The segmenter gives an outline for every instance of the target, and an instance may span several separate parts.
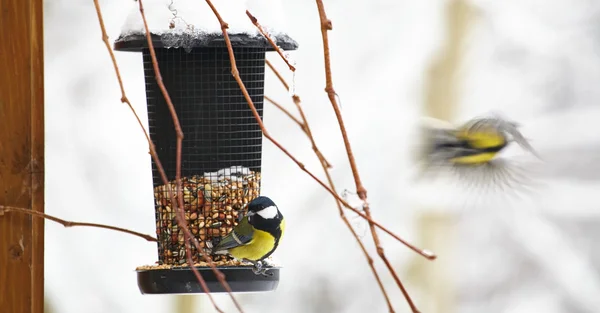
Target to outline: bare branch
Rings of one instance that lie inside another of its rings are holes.
[[[281,48],[277,46],[269,34],[267,34],[258,21],[247,9],[246,13],[249,18],[250,18],[251,22],[255,25],[260,32],[269,42],[274,48],[288,66],[291,71],[294,72],[296,70],[294,66],[290,64],[289,60],[285,57]]]
[[[227,23],[225,23],[216,9],[210,0],[205,0],[209,5],[219,21],[224,35],[229,54],[232,69],[232,73],[252,111],[255,118],[265,137],[284,153],[306,173],[338,200],[347,208],[376,226],[396,239],[412,250],[428,259],[435,259],[436,257],[432,252],[420,249],[402,239],[389,230],[360,211],[352,207],[327,185],[310,171],[295,157],[268,133],[245,86],[240,77],[236,64],[230,39],[226,31],[228,27]]]
[[[327,17],[322,0],[316,0],[317,7],[320,19],[323,44],[326,84],[325,90],[331,103],[337,119],[345,146],[352,172],[354,177],[356,188],[356,192],[363,203],[364,212],[369,219],[369,225],[374,243],[378,254],[386,266],[401,290],[413,313],[419,312],[416,306],[412,300],[385,254],[376,231],[374,223],[370,219],[371,218],[370,209],[367,199],[367,191],[362,184],[350,143],[346,130],[339,106],[336,99],[336,93],[334,89],[332,80],[330,56],[328,37],[328,31],[332,29],[332,22]]]
[[[336,204],[338,208],[341,219],[348,228],[359,245],[364,254],[387,304],[390,313],[395,312],[386,290],[374,265],[373,259],[347,218],[342,208],[340,201],[336,199]],[[295,94],[292,97],[293,101],[297,108],[303,120],[300,124],[305,133],[311,141],[313,150],[320,161],[327,178],[330,187],[337,194],[332,178],[328,170],[331,166],[324,157],[321,152],[317,147],[306,117],[302,108],[300,97]],[[289,91],[288,85],[282,76],[271,63],[267,61],[268,66],[276,75],[287,90]],[[261,29],[258,30],[265,36]],[[257,21],[254,25],[258,25]],[[275,45],[272,41],[271,45]]]
[[[127,104],[134,115],[143,132],[150,146],[151,151],[155,148],[147,132],[144,127],[142,122],[126,95],[123,83],[114,53],[108,40],[108,36],[105,27],[101,11],[98,0],[94,0],[94,3],[99,21],[101,29],[102,35],[102,39],[108,51],[111,58],[121,92],[121,102]]]
[[[42,218],[61,224],[65,227],[91,227],[98,228],[107,229],[119,232],[125,233],[136,236],[151,242],[157,242],[157,239],[153,236],[118,227],[102,224],[82,222],[77,222],[69,221],[52,216],[44,213],[23,208],[8,206],[0,205],[0,216],[5,213],[12,212],[16,212],[29,215],[36,217]]]
[[[274,104],[282,110],[296,122],[300,125],[303,130],[308,137],[311,143],[313,151],[316,153],[318,158],[326,163],[326,168],[332,168],[331,164],[327,160],[322,153],[318,148],[315,140],[308,126],[308,122],[300,105],[300,99],[296,94],[292,98],[298,110],[302,117],[302,123],[296,119],[286,110],[266,97],[264,98],[266,99]],[[287,83],[283,77],[271,63],[267,60],[267,64],[287,90],[289,91],[289,87]],[[262,35],[265,36],[265,34]]]
[[[148,44],[157,82],[166,101],[173,119],[177,133],[176,164],[176,186],[179,203],[176,202],[165,172],[162,166],[157,166],[164,184],[167,186],[168,193],[176,212],[176,219],[178,224],[184,232],[186,242],[192,241],[197,244],[187,226],[187,223],[184,217],[181,190],[181,154],[183,135],[176,113],[175,109],[172,103],[169,95],[162,81],[162,77],[158,65],[155,52],[143,8],[142,0],[138,0],[140,12],[143,20],[146,33],[146,37]],[[197,249],[207,261],[214,272],[217,278],[227,291],[238,310],[244,312],[241,307],[233,295],[230,287],[224,278],[224,275],[217,269],[212,261],[198,245]],[[194,266],[190,263],[190,267],[203,287],[207,286],[200,274]],[[216,304],[208,289],[204,289],[214,307],[220,312],[223,312]],[[190,253],[189,249],[185,249],[188,256]],[[158,160],[158,156],[154,159]]]
[[[268,66],[276,75],[280,81],[284,86],[287,91],[289,91],[289,86],[287,83],[278,71],[277,71],[269,60],[265,60],[265,61]]]
[[[291,119],[306,133],[306,130],[304,124],[294,116],[286,109],[281,105],[269,97],[268,96],[264,96],[264,99],[276,106],[279,109]]]
[[[325,90],[327,93],[336,115],[340,128],[350,164],[356,185],[356,192],[361,200],[366,200],[367,193],[362,184],[358,171],[344,123],[336,98],[335,99],[336,93],[333,87],[331,69],[330,55],[327,31],[332,29],[332,22],[327,18],[322,0],[316,0],[321,23],[321,31],[323,39],[324,52],[325,66],[326,86]]]
[[[238,308],[240,312],[243,312],[233,295],[230,288],[223,275],[216,267],[210,258],[207,257],[202,249],[200,249],[198,242],[194,240],[183,216],[183,205],[176,202],[165,172],[156,152],[155,146],[151,140],[140,119],[126,96],[117,62],[111,47],[108,41],[108,36],[106,32],[100,6],[98,0],[94,0],[95,6],[102,32],[102,38],[109,53],[113,64],[122,94],[121,101],[127,103],[143,130],[149,145],[150,153],[156,165],[164,184],[168,186],[167,188],[169,196],[177,213],[176,218],[179,226],[184,232],[186,241],[193,241],[196,246],[198,251],[205,257],[206,261],[214,272],[217,278],[227,291]],[[181,181],[180,177],[181,163],[181,147],[183,136],[174,107],[171,101],[167,91],[163,84],[149,30],[144,12],[142,0],[138,0],[140,13],[143,19],[146,36],[149,45],[156,77],[157,81],[173,117],[177,133],[177,168],[176,173],[178,195],[181,193]],[[190,266],[216,310],[220,312],[223,312],[216,304],[200,274],[191,262]],[[186,249],[187,256],[191,255],[190,249]],[[178,199],[183,199],[180,195]]]

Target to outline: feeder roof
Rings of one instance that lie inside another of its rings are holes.
[[[193,0],[144,0],[143,3],[145,16],[155,48],[178,48],[211,47],[225,47],[225,42],[219,22],[212,10],[205,1]],[[263,37],[245,13],[247,9],[256,16],[263,29],[269,34],[275,43],[283,50],[296,50],[299,44],[283,31],[283,23],[274,16],[272,9],[249,8],[246,0],[211,0],[213,4],[229,27],[227,31],[233,47],[262,47],[269,51],[275,50],[264,36]],[[115,42],[115,50],[132,51],[140,51],[147,46],[146,33],[138,2],[133,2],[133,6],[121,30],[121,34]]]

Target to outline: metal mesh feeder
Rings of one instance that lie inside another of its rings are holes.
[[[181,170],[185,218],[191,232],[203,248],[216,239],[228,234],[246,212],[246,204],[260,194],[262,147],[262,133],[237,83],[232,75],[228,52],[222,34],[184,35],[179,39],[174,35],[152,35],[153,44],[163,81],[175,108],[184,134]],[[152,163],[158,256],[158,265],[137,268],[138,286],[143,294],[203,293],[204,292],[188,264],[183,233],[177,225],[174,207],[153,160]],[[115,50],[141,52],[143,57],[150,138],[155,144],[158,156],[170,181],[171,188],[175,193],[176,149],[176,134],[171,114],[156,81],[150,54],[145,35],[119,36],[115,43]],[[230,34],[239,74],[262,119],[263,113],[265,58],[266,52],[274,50],[264,37],[241,34]],[[210,256],[217,266],[234,292],[254,292],[275,290],[279,281],[279,267],[270,268],[271,276],[255,275],[251,266],[240,263],[227,256]],[[201,254],[192,246],[192,259],[212,292],[226,292],[211,269],[204,261]],[[295,50],[298,44],[286,35],[274,36],[279,47],[288,50]]]

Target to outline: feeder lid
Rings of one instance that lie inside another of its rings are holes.
[[[185,48],[210,47],[226,47],[224,36],[221,34],[172,34],[166,33],[159,35],[151,33],[152,41],[154,48]],[[229,34],[232,47],[264,48],[268,51],[275,51],[271,44],[262,35],[234,34]],[[139,52],[148,47],[147,39],[144,34],[129,34],[120,36],[115,40],[114,49],[118,51],[128,51]],[[297,42],[286,34],[279,34],[275,36],[271,36],[276,44],[283,50],[296,50],[298,46]]]
[[[188,49],[200,47],[227,47],[219,22],[211,9],[204,1],[190,0],[181,0],[176,2],[163,0],[145,0],[143,3],[146,20],[154,48],[181,48]],[[246,14],[247,0],[211,0],[223,19],[228,25],[227,32],[233,47],[245,47],[264,48],[267,52],[275,50],[269,42],[258,30]],[[145,25],[139,9],[138,2],[133,2],[131,10],[122,28],[121,33],[114,43],[114,49],[120,51],[130,51],[141,52],[143,48],[148,48]],[[273,14],[270,9],[256,17],[264,30],[282,50],[294,50],[298,49],[298,43],[284,31],[283,20],[279,14]],[[254,15],[254,10],[259,8],[250,9]]]

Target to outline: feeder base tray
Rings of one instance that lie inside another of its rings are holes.
[[[137,269],[137,275],[138,287],[142,294],[190,294],[205,293],[194,273],[190,267],[175,267],[168,269]],[[279,281],[279,275],[280,267],[273,267],[269,269],[271,276],[257,275],[252,271],[252,266],[239,266],[237,267],[216,267],[225,275],[225,279],[233,292],[261,292],[272,291],[277,288]],[[196,267],[202,276],[208,288],[211,293],[222,293],[227,291],[218,280],[210,267]]]

